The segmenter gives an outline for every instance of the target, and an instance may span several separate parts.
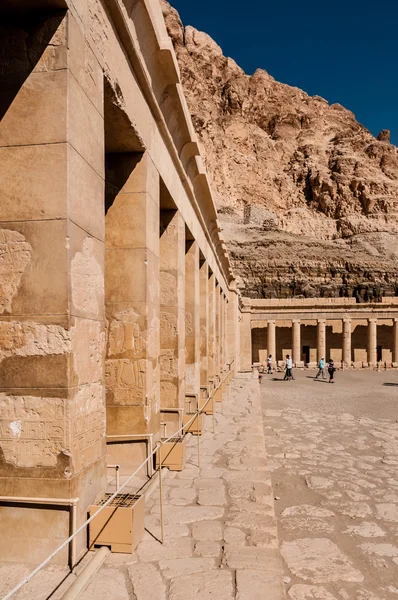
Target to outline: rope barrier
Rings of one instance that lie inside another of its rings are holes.
[[[202,414],[207,405],[210,400],[210,395],[206,402],[201,409],[197,409],[192,418],[176,432],[168,438],[157,444],[153,450],[142,463],[114,493],[109,498],[98,510],[94,515],[89,518],[70,536],[39,565],[26,577],[22,581],[3,597],[3,600],[8,600],[24,586],[58,554],[62,550],[80,533],[90,524],[97,515],[109,505],[123,488],[128,484],[156,453],[161,445],[169,442],[190,426],[197,417],[198,419],[198,428],[199,426],[199,415]],[[161,478],[161,469],[159,469],[160,475]],[[198,438],[200,437],[198,431]]]

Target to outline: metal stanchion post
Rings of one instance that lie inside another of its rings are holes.
[[[197,422],[197,430],[198,446],[197,451],[198,449],[198,468],[200,468],[200,443],[199,424],[199,417],[200,413],[201,412],[197,411],[197,418],[196,416]]]
[[[164,541],[164,532],[163,511],[163,499],[162,478],[162,461],[161,446],[160,444],[159,451],[159,482],[160,504],[160,515],[161,537],[161,542],[163,545]]]
[[[213,397],[213,405],[212,418],[213,430],[213,434],[215,434],[215,406],[216,404]]]

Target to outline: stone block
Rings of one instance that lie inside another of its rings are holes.
[[[67,213],[66,201],[67,197],[67,144],[52,144],[50,145],[41,145],[0,148],[0,192],[2,200],[1,213],[3,221],[24,221],[44,219],[56,219],[65,218]]]
[[[22,146],[61,143],[66,141],[67,131],[67,80],[68,74],[67,70],[52,71],[31,73],[20,88],[12,103],[3,117],[0,132],[0,146]]]
[[[108,210],[106,217],[106,241],[107,247],[117,248],[146,249],[152,252],[155,256],[159,257],[159,209],[157,205],[150,197],[147,193],[120,193],[116,197],[112,205]]]
[[[193,538],[199,541],[210,541],[221,540],[223,536],[223,530],[222,525],[220,521],[203,521],[198,523],[194,523],[192,527],[192,534]]]
[[[68,66],[70,71],[73,75],[90,101],[91,101],[101,116],[103,116],[104,109],[103,92],[103,71],[75,19],[71,12],[68,15]]]
[[[276,574],[280,573],[282,568],[280,555],[278,549],[273,549],[258,547],[239,547],[226,545],[224,549],[223,564],[224,564],[231,569],[245,569],[259,570],[263,572],[271,572]]]
[[[81,228],[69,221],[67,229],[67,237],[65,241],[69,251],[70,269],[70,313],[74,316],[97,320],[103,320],[104,316],[104,244],[96,239],[91,237]]]
[[[246,569],[242,570],[238,569],[236,572],[237,600],[264,600],[265,598],[269,598],[273,600],[285,600],[284,586],[280,579],[274,572],[253,570]]]
[[[106,248],[105,253],[106,257],[105,264],[105,276],[107,284],[107,302],[114,303],[143,302],[155,303],[159,296],[159,289],[156,282],[159,280],[159,259],[150,252],[144,249],[110,248]],[[131,273],[133,276],[127,280],[125,273]],[[139,286],[136,282],[140,282]]]
[[[103,119],[72,74],[68,72],[68,141],[74,148],[98,174],[101,178],[105,178],[104,165],[104,124]]]
[[[105,237],[104,196],[104,182],[100,175],[81,157],[71,145],[67,146],[67,166],[68,188],[67,192],[68,208],[68,215],[71,220],[94,237],[103,242]],[[50,177],[46,179],[52,180],[54,178]]]
[[[65,314],[68,309],[67,250],[66,246],[67,234],[67,226],[65,221],[42,221],[26,222],[0,223],[0,238],[9,249],[5,255],[8,259],[2,266],[1,278],[2,284],[0,288],[0,306],[12,314],[18,315]],[[49,240],[51,240],[51,252],[49,252]]]
[[[177,577],[199,573],[206,573],[217,566],[215,563],[214,559],[209,558],[187,557],[189,558],[169,559],[164,559],[159,561],[159,566],[164,577],[168,579],[173,579]]]
[[[207,571],[205,576],[201,573],[181,576],[174,579],[171,583],[169,594],[169,600],[185,600],[188,598],[199,598],[202,600],[213,600],[217,597],[217,600],[232,600],[235,596],[233,586],[232,573],[226,570],[217,569]]]

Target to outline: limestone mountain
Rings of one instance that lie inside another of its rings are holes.
[[[166,24],[178,58],[185,95],[202,148],[234,269],[245,285],[245,296],[260,297],[319,296],[323,297],[354,296],[361,300],[378,300],[382,295],[398,295],[398,149],[390,143],[389,131],[383,130],[376,138],[356,120],[354,114],[337,103],[332,105],[319,96],[310,96],[301,90],[278,82],[264,70],[259,69],[250,77],[233,60],[224,56],[222,50],[208,35],[182,23],[177,12],[165,0],[162,4]]]

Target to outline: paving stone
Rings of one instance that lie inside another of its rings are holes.
[[[281,514],[282,517],[291,517],[302,516],[320,518],[328,518],[336,516],[332,511],[319,507],[310,505],[302,504],[304,505],[293,506],[286,508]]]
[[[271,571],[275,573],[279,573],[281,569],[281,561],[279,552],[272,549],[259,548],[255,547],[239,547],[226,545],[224,549],[223,562],[225,565],[232,569],[251,569],[255,570],[259,569],[265,571]]]
[[[194,551],[194,555],[199,557],[210,558],[215,558],[219,559],[221,554],[222,546],[221,548],[221,543],[213,541],[199,541],[195,543]]]
[[[324,587],[320,587],[311,585],[297,584],[292,586],[289,590],[288,595],[293,600],[339,600],[327,591]]]
[[[118,570],[115,568],[110,568],[102,567],[97,573],[85,589],[79,596],[79,600],[102,600],[105,598],[112,598],[112,600],[129,600],[130,596],[127,587],[126,579],[123,571]]]
[[[271,527],[276,527],[276,522],[275,518],[269,515],[256,514],[245,511],[246,512],[235,512],[230,514],[226,523],[227,526],[251,531],[258,530],[267,530]]]
[[[390,522],[398,522],[398,505],[391,503],[384,503],[380,504],[377,504],[376,507],[377,514],[377,518],[383,520]]]
[[[178,507],[168,506],[164,512],[164,520],[165,524],[178,524],[191,523],[208,520],[219,519],[223,517],[224,513],[224,507],[204,506],[196,506]]]
[[[225,489],[222,481],[214,479],[199,479],[195,482],[198,492],[198,499],[197,501],[199,505],[210,506],[224,506],[227,502],[225,493]]]
[[[197,523],[192,524],[192,535],[194,539],[202,541],[208,541],[221,540],[223,537],[223,529],[222,525],[220,521],[204,521]]]
[[[170,579],[184,575],[188,575],[207,571],[216,568],[215,560],[211,558],[205,558],[191,557],[193,558],[170,559],[166,559],[159,561],[159,566],[165,578]]]
[[[171,582],[169,594],[169,600],[189,600],[197,598],[201,600],[234,600],[235,595],[233,585],[233,578],[232,573],[226,570],[217,569],[213,571],[208,571],[205,577],[202,573],[177,577]]]
[[[151,562],[163,559],[174,558],[183,558],[192,556],[193,552],[193,541],[189,538],[183,537],[185,538],[171,539],[165,539],[164,544],[162,544],[155,540],[146,541],[140,543],[135,553],[140,562]]]
[[[321,583],[338,581],[357,582],[363,582],[364,576],[358,570],[354,568],[347,556],[341,552],[337,545],[327,538],[304,538],[288,542],[284,541],[282,544],[282,554],[291,572],[306,581],[310,580],[315,583]]]
[[[379,537],[383,537],[387,534],[375,523],[368,522],[364,522],[359,525],[349,526],[347,528],[344,532],[349,534],[356,535],[367,538]]]
[[[224,541],[228,544],[240,544],[244,545],[246,538],[246,533],[240,529],[233,527],[226,527],[224,531]]]
[[[284,587],[282,581],[272,572],[245,569],[236,571],[237,600],[264,600],[269,598],[271,600],[284,600],[285,598]]]
[[[128,574],[133,587],[136,600],[166,600],[166,586],[161,576],[159,570],[152,564],[149,563],[145,564],[138,564],[133,566],[128,569]]]
[[[196,499],[197,494],[195,488],[184,488],[178,487],[173,489],[170,489],[169,494],[169,502],[174,505],[188,505],[194,503]]]

